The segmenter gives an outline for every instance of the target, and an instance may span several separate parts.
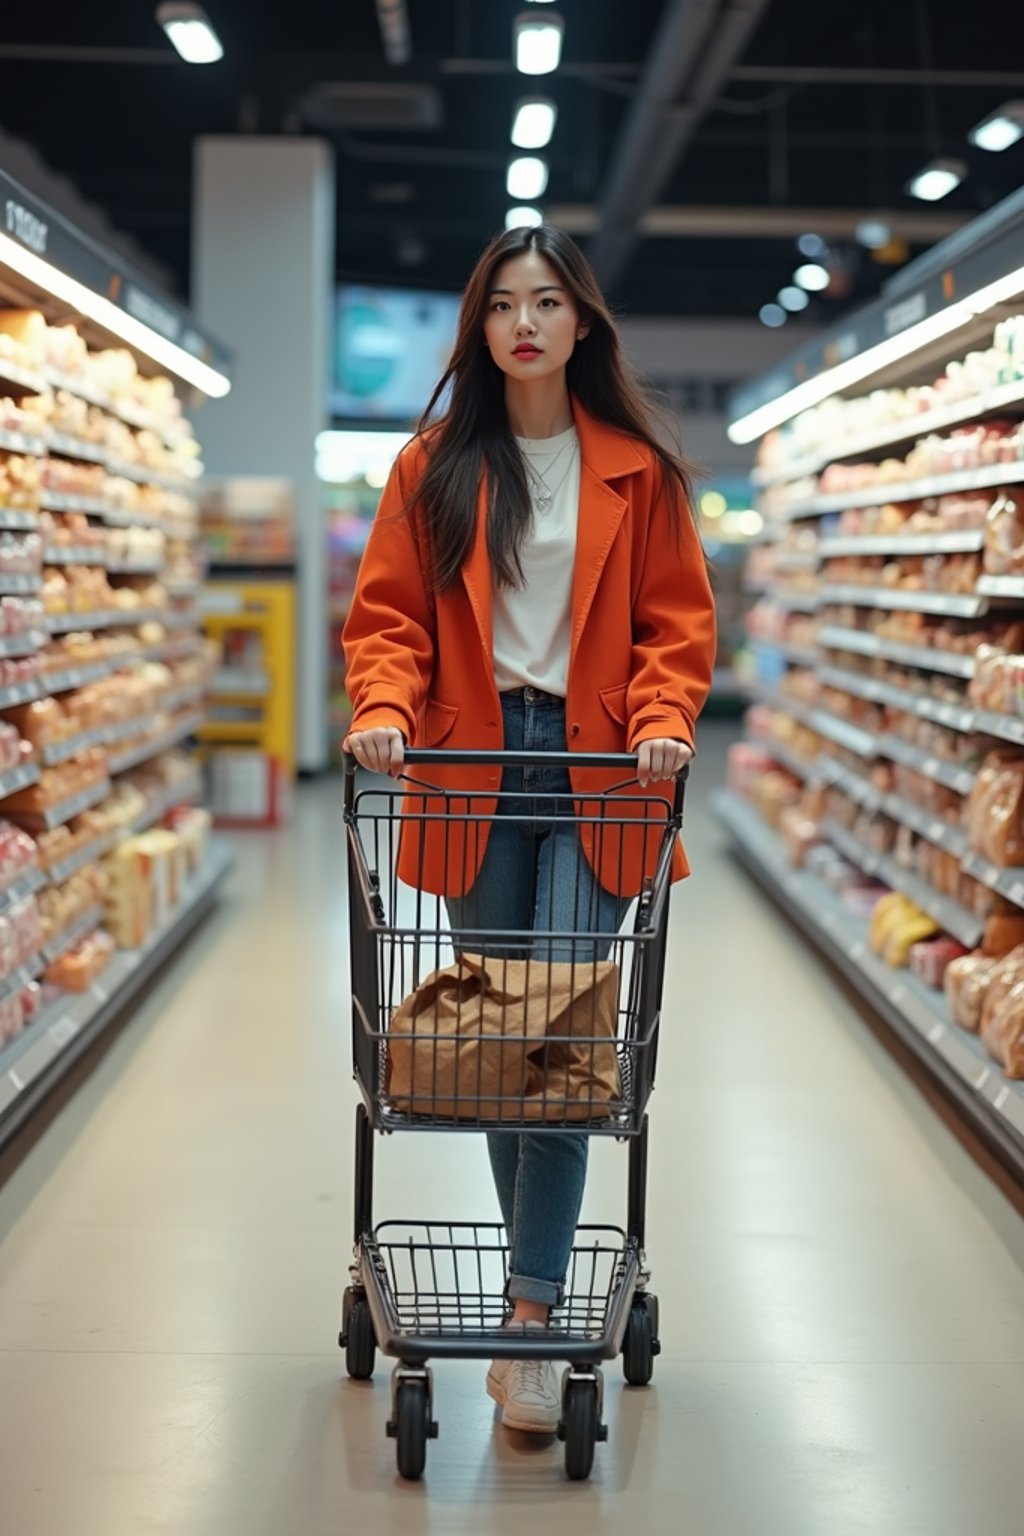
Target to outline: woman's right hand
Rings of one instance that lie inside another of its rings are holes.
[[[405,740],[401,731],[393,727],[384,727],[369,730],[353,732],[348,735],[343,744],[343,750],[352,754],[363,768],[397,778],[403,773]]]

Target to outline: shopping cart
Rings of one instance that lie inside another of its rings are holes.
[[[405,766],[449,771],[454,767],[554,766],[605,770],[625,778],[587,797],[451,791],[406,775],[404,788],[356,790],[354,758],[346,758],[344,811],[348,845],[354,1075],[363,1100],[356,1109],[354,1258],[344,1299],[340,1340],[350,1377],[364,1381],[373,1375],[376,1349],[395,1360],[387,1435],[396,1440],[399,1475],[415,1479],[424,1471],[428,1441],[437,1437],[430,1359],[531,1358],[565,1362],[560,1429],[569,1479],[589,1477],[597,1443],[606,1440],[601,1363],[621,1355],[627,1384],[648,1385],[659,1349],[659,1312],[645,1258],[648,1099],[654,1087],[673,851],[682,822],[685,770],[665,797],[639,794],[632,755],[409,751]],[[508,1326],[509,1237],[500,1224],[422,1220],[373,1223],[374,1133],[495,1130],[557,1135],[572,1131],[629,1141],[626,1227],[579,1227],[563,1296],[544,1332]],[[502,813],[531,828],[571,819],[605,869],[641,840],[645,878],[629,931],[599,934],[586,911],[578,913],[573,931],[493,931],[461,925],[452,936],[443,899],[401,884],[394,869],[398,838],[430,832],[455,863],[493,821],[495,800],[515,799]],[[440,1010],[444,987],[451,987],[458,1006]]]

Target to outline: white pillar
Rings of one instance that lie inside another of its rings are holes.
[[[269,475],[286,478],[294,484],[298,575],[297,760],[300,768],[315,771],[326,765],[328,753],[328,641],[326,536],[323,502],[315,471],[315,439],[328,423],[327,413],[333,307],[335,177],[332,151],[326,143],[305,137],[204,137],[196,140],[193,185],[192,309],[235,354],[232,391],[225,399],[204,405],[199,430],[206,466],[212,475]]]

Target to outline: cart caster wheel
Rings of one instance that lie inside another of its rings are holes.
[[[565,1468],[568,1479],[578,1481],[589,1479],[593,1464],[596,1443],[600,1437],[598,1388],[595,1380],[577,1379],[567,1382],[563,1404],[563,1421],[560,1433],[565,1442]]]
[[[657,1337],[658,1313],[657,1298],[640,1292],[634,1299],[622,1347],[624,1377],[629,1386],[647,1386],[653,1377],[655,1356],[660,1352],[660,1343]]]
[[[376,1343],[372,1321],[365,1295],[350,1288],[345,1293],[343,1308],[343,1326],[339,1341],[346,1351],[346,1367],[349,1377],[355,1380],[368,1380],[372,1377],[375,1363]]]
[[[417,1379],[406,1379],[399,1384],[396,1395],[395,1418],[388,1430],[396,1440],[396,1457],[398,1474],[405,1480],[419,1480],[425,1468],[428,1439],[436,1437],[436,1426],[431,1423],[431,1410],[427,1382]]]

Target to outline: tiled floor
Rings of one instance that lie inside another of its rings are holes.
[[[558,1446],[510,1437],[499,1429],[475,1364],[436,1368],[436,1411],[442,1427],[421,1486],[400,1485],[383,1429],[389,1394],[386,1366],[368,1386],[347,1383],[334,1339],[348,1253],[353,1103],[347,1031],[344,857],[336,784],[304,789],[290,834],[239,840],[240,862],[224,904],[144,1003],[103,1064],[0,1193],[0,1521],[10,1536],[331,1536],[376,1525],[385,1532],[592,1532],[628,1522],[637,1531],[722,1536],[1018,1536],[1024,1521],[1019,1465],[1024,1406],[1024,1225],[910,1087],[821,965],[727,855],[703,804],[721,774],[722,729],[709,727],[691,790],[687,832],[697,877],[675,902],[659,1085],[652,1107],[650,1245],[665,1344],[652,1389],[628,1392],[610,1369],[607,1408],[611,1434],[588,1485],[566,1485]],[[482,1143],[462,1137],[390,1139],[379,1148],[378,1213],[452,1216],[494,1212]],[[621,1218],[625,1163],[621,1147],[596,1147],[586,1215]]]

